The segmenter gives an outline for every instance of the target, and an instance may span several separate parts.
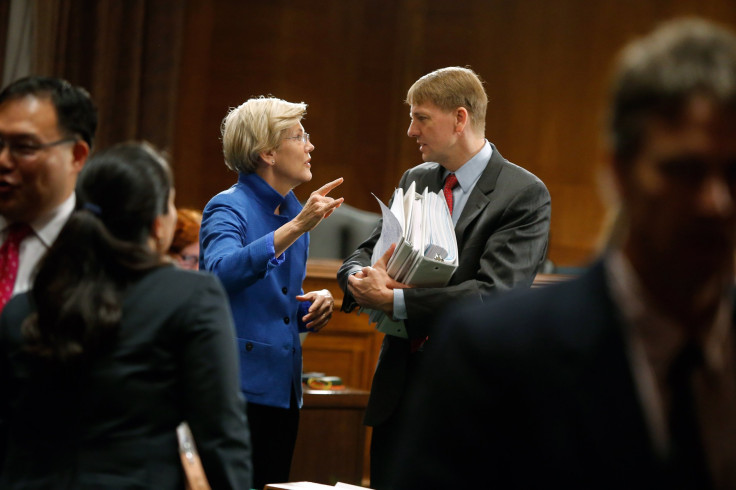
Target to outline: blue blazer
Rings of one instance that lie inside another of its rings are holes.
[[[303,209],[292,191],[285,198],[256,174],[240,174],[237,183],[229,189],[216,195],[205,207],[200,232],[200,268],[214,273],[221,281],[228,295],[237,333],[242,391],[250,402],[288,409],[292,390],[301,408],[302,391],[301,384],[302,356],[299,333],[306,330],[302,319],[311,304],[298,302],[295,297],[303,293],[302,284],[305,277],[309,241],[308,234],[303,235],[279,257],[275,257],[274,242],[274,231],[294,218]],[[275,209],[280,206],[280,215],[274,214]]]

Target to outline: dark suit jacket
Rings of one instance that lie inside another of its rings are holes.
[[[24,353],[20,325],[33,308],[28,294],[18,295],[8,303],[0,318],[0,416],[7,425],[2,443],[6,450],[0,477],[1,489],[182,489],[184,484],[175,429],[183,419],[189,422],[208,478],[214,489],[250,489],[251,473],[249,434],[239,385],[236,343],[227,298],[217,279],[207,274],[184,271],[168,266],[153,270],[132,287],[124,301],[122,322],[113,347],[82,370],[66,369],[43,370]]]
[[[550,221],[550,196],[544,184],[534,175],[504,159],[492,144],[493,153],[486,167],[471,193],[455,228],[459,253],[459,265],[447,286],[438,288],[413,288],[404,290],[408,318],[405,323],[410,338],[423,338],[430,334],[430,325],[444,307],[464,298],[481,299],[493,293],[531,284],[546,254]],[[378,365],[375,373],[365,420],[368,425],[378,425],[387,419],[394,410],[407,384],[406,366],[410,353],[408,340],[386,335],[384,339]],[[347,278],[356,271],[370,264],[372,250],[380,235],[380,222],[371,237],[363,243],[355,253],[347,258],[338,272],[338,280],[345,294],[342,311],[351,311],[358,305],[347,289]],[[405,191],[414,180],[420,193],[426,187],[435,192],[442,188],[443,167],[436,163],[425,163],[406,171],[399,184]],[[427,344],[434,342],[431,336]]]
[[[485,304],[455,310],[443,320],[448,324],[425,351],[425,370],[410,396],[409,406],[417,415],[407,422],[396,456],[395,488],[407,489],[442,488],[471,488],[465,485],[482,483],[482,488],[525,489],[639,489],[678,488],[663,485],[664,471],[654,451],[627,357],[621,319],[608,290],[603,266],[599,263],[577,280],[532,291],[516,292]]]

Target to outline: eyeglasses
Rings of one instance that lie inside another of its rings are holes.
[[[293,139],[300,140],[303,142],[302,143],[306,144],[310,142],[310,134],[305,132],[300,135],[291,137],[283,138],[286,139]]]
[[[63,144],[77,141],[77,137],[68,137],[59,140],[47,143],[35,143],[8,141],[0,138],[0,154],[7,147],[10,154],[13,158],[21,160],[29,160],[34,158],[38,152],[44,149]]]

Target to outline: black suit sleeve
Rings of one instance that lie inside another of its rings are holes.
[[[202,275],[201,286],[194,291],[180,321],[186,327],[182,341],[183,386],[185,394],[185,417],[191,428],[207,477],[212,488],[219,489],[250,489],[252,484],[251,449],[243,398],[240,389],[238,356],[233,324],[225,292],[214,277]]]

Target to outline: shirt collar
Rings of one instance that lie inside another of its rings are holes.
[[[285,196],[283,196],[266,182],[262,177],[255,173],[239,173],[238,182],[251,190],[254,197],[258,201],[268,210],[272,212],[280,207],[281,213],[294,211],[299,212],[294,207],[295,203],[299,204],[292,190]]]
[[[492,155],[492,147],[486,139],[484,144],[480,151],[458,169],[455,173],[460,187],[465,194],[469,191],[480,177],[487,165]],[[443,181],[450,172],[446,171],[443,176]]]
[[[634,335],[639,336],[644,343],[647,355],[655,366],[668,366],[687,340],[682,332],[685,330],[646,300],[646,294],[632,265],[620,250],[614,249],[607,256],[605,262],[609,282],[614,300],[621,310]],[[724,364],[729,347],[732,324],[731,320],[733,308],[730,293],[723,297],[711,328],[705,329],[703,337],[698,340],[703,350],[705,365],[712,370],[719,370]]]
[[[45,215],[39,217],[29,224],[40,241],[48,248],[53,243],[75,208],[76,204],[76,195],[73,191],[70,196],[61,204]],[[10,225],[4,217],[0,216],[0,229],[4,233],[7,227]]]

